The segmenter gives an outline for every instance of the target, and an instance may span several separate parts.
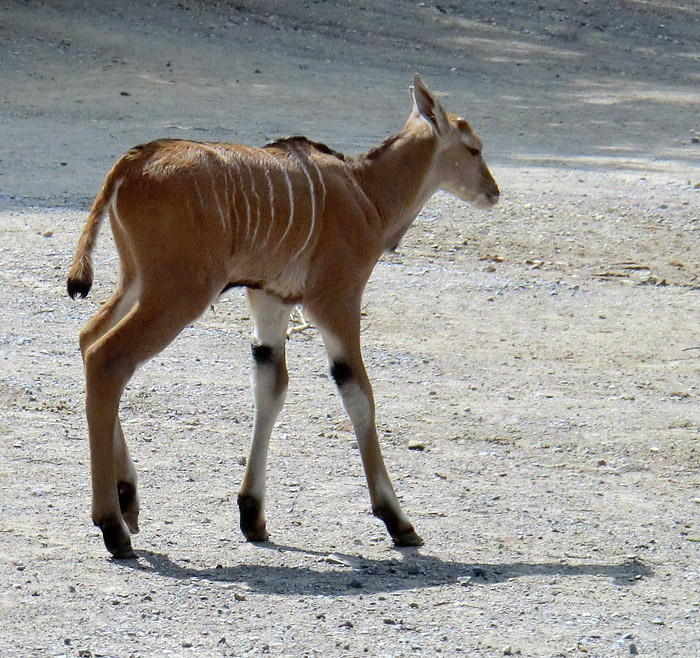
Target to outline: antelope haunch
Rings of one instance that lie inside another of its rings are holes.
[[[264,509],[267,453],[271,431],[285,399],[288,381],[285,359],[286,331],[291,310],[299,303],[321,332],[333,376],[356,435],[367,480],[373,513],[383,521],[396,545],[420,545],[422,541],[399,504],[384,463],[375,426],[373,395],[360,350],[360,311],[363,289],[383,252],[396,246],[426,201],[439,188],[479,207],[490,207],[497,202],[500,192],[481,155],[482,144],[465,119],[446,112],[417,75],[411,91],[413,110],[402,130],[365,154],[352,159],[300,136],[281,140],[261,148],[180,140],[160,140],[131,149],[114,165],[94,203],[80,239],[67,286],[71,297],[88,295],[93,279],[91,256],[102,219],[108,213],[121,264],[116,292],[84,327],[79,338],[84,363],[92,484],[92,520],[101,529],[107,549],[116,557],[133,557],[130,534],[138,532],[139,505],[135,469],[127,448],[118,415],[120,398],[135,369],[162,350],[227,288],[244,285],[254,325],[253,345],[255,418],[251,450],[238,498],[241,531],[250,542],[268,539]]]

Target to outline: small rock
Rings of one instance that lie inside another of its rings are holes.
[[[410,440],[408,443],[408,449],[418,451],[423,451],[426,449],[426,445],[422,442],[417,440]]]
[[[245,466],[247,462],[247,458],[245,456],[241,456],[238,460],[238,465],[243,466]]]
[[[352,623],[348,620],[341,622],[339,625],[340,628],[352,628],[354,627]]]
[[[513,651],[511,645],[508,645],[504,646],[502,651],[503,655],[509,656],[513,655]]]
[[[42,233],[42,237],[48,238],[53,237],[54,234],[52,230],[46,230],[46,231]]]
[[[657,625],[664,625],[664,623],[663,619],[657,617],[651,620],[651,622],[652,624]]]
[[[629,647],[629,651],[631,655],[638,655],[639,653],[637,646],[633,643],[630,643]]]
[[[188,640],[183,640],[181,646],[184,648],[192,648],[193,646],[193,645],[192,641]]]

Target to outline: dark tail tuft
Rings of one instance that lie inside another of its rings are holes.
[[[85,298],[88,294],[92,285],[92,281],[78,280],[71,277],[67,282],[67,291],[72,300],[77,298],[75,297]]]
[[[67,292],[73,300],[78,296],[85,298],[90,291],[93,281],[92,254],[103,218],[121,180],[117,180],[115,172],[121,163],[121,159],[108,175],[100,191],[93,204],[87,221],[79,240],[73,263],[67,279]]]

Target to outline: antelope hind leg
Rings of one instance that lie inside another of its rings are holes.
[[[101,529],[106,548],[117,558],[134,557],[129,530],[137,531],[138,501],[133,463],[128,454],[117,416],[121,395],[137,366],[145,362],[170,344],[186,325],[198,318],[216,294],[207,290],[188,290],[180,283],[179,287],[172,289],[161,287],[154,294],[142,297],[125,317],[87,348],[84,356],[86,381],[86,408],[89,432],[92,485],[92,521]]]
[[[113,437],[114,445],[115,467],[117,482],[117,489],[120,509],[123,518],[131,534],[137,534],[139,530],[138,518],[140,509],[140,503],[138,493],[136,471],[125,441],[120,421],[117,416]]]

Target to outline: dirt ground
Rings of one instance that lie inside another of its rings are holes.
[[[370,656],[694,657],[700,655],[700,8],[691,0],[402,2],[357,0],[347,2],[211,1],[36,2],[7,0],[0,5],[0,615],[0,655],[9,657]],[[398,251],[380,261],[366,293],[363,341],[387,464],[406,511],[426,541],[422,548],[397,550],[371,512],[359,455],[327,368],[318,332],[297,333],[289,342],[290,392],[271,447],[267,512],[270,544],[248,545],[239,532],[236,497],[251,434],[250,323],[241,293],[230,293],[133,379],[123,401],[122,420],[141,480],[141,533],[133,538],[139,560],[111,561],[90,521],[88,458],[78,331],[115,286],[116,255],[107,230],[96,251],[96,284],[88,300],[75,304],[65,296],[65,277],[90,203],[115,158],[136,143],[163,136],[260,144],[273,138],[300,133],[357,154],[400,128],[410,110],[407,88],[417,70],[450,110],[464,114],[481,134],[488,162],[503,191],[500,205],[486,214],[440,193],[426,206]]]

